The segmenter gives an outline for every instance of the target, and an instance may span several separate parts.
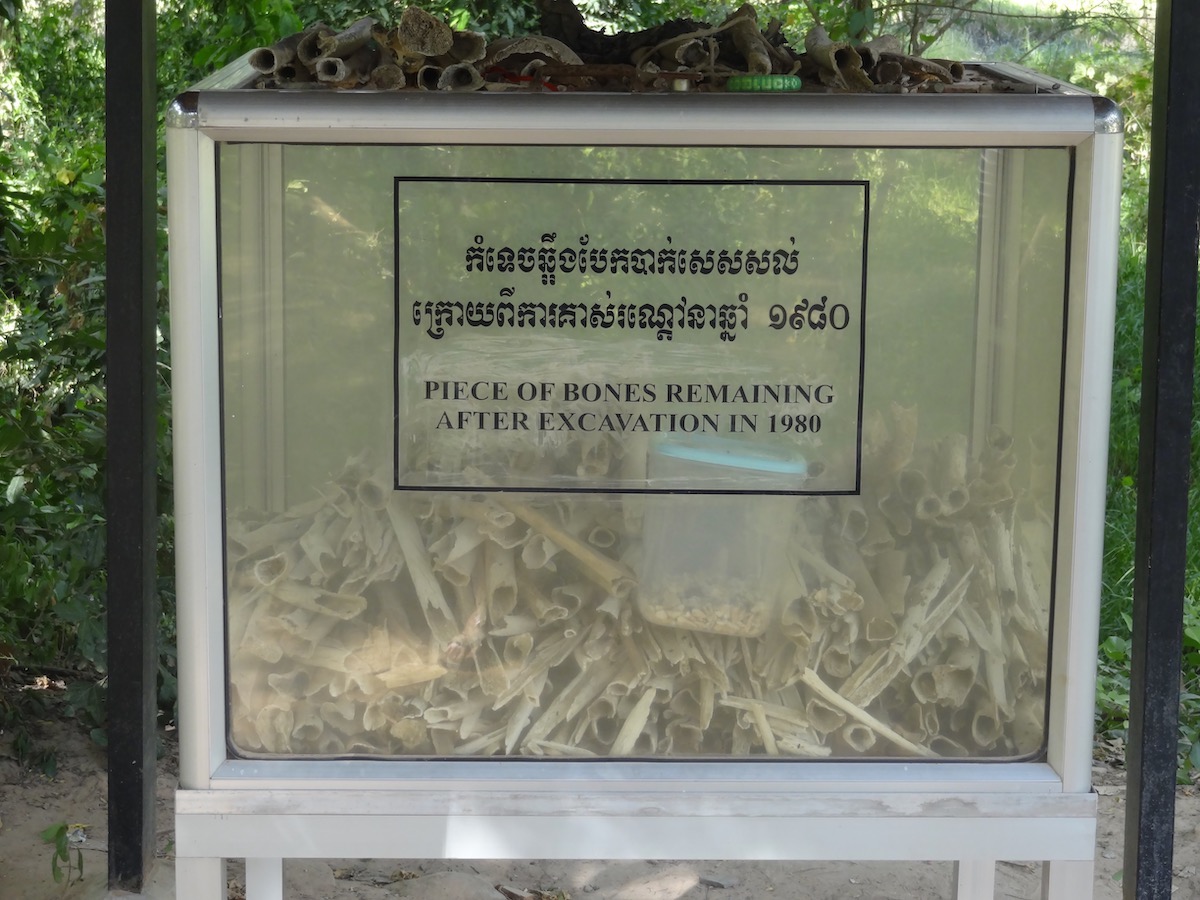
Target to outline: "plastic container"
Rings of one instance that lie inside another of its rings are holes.
[[[797,497],[760,492],[799,489],[808,471],[803,460],[766,452],[752,443],[721,438],[663,442],[651,449],[649,472],[653,486],[680,491],[648,499],[644,525],[644,553],[638,601],[641,614],[654,624],[710,633],[751,637],[762,635],[774,618],[792,577],[785,553]],[[709,489],[725,493],[697,493]]]

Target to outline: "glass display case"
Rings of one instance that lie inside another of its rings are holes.
[[[1022,73],[1032,92],[1009,96],[876,96],[287,94],[242,90],[228,73],[180,97],[168,115],[182,761],[176,845],[190,897],[202,897],[221,857],[250,857],[268,873],[283,856],[579,857],[808,858],[955,859],[966,865],[960,888],[1000,858],[1047,859],[1046,896],[1087,896],[1094,829],[1090,755],[1121,139],[1119,115],[1108,101]]]

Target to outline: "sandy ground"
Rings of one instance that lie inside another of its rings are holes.
[[[290,860],[285,867],[286,896],[292,900],[476,900],[731,900],[932,900],[951,897],[952,866],[947,863],[810,863],[626,861],[539,861]],[[44,735],[58,746],[59,771],[53,779],[21,769],[9,758],[0,758],[0,900],[93,900],[107,895],[106,773],[103,752],[73,727],[47,724]],[[1124,771],[1100,762],[1094,770],[1100,813],[1097,842],[1095,900],[1120,900],[1124,819]],[[1200,790],[1186,785],[1177,791],[1174,890],[1176,900],[1200,900]],[[172,799],[176,781],[174,747],[168,740],[168,754],[159,764],[157,824],[158,857],[145,895],[164,899],[172,896]],[[51,851],[39,836],[45,828],[63,822],[80,826],[84,879],[66,890],[51,878]],[[998,865],[996,898],[1038,898],[1041,865],[1005,862]],[[230,900],[242,898],[242,874],[237,863],[229,865]]]

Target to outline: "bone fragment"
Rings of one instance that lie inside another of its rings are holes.
[[[788,602],[784,607],[781,613],[781,624],[783,634],[791,638],[802,637],[809,639],[816,633],[819,624],[817,615],[809,598],[801,595]]]
[[[473,63],[481,61],[486,54],[487,44],[486,36],[481,32],[466,30],[455,30],[453,34],[452,44],[447,54],[453,60],[462,63]]]
[[[395,41],[407,51],[429,57],[437,57],[449,52],[454,42],[454,31],[441,20],[416,6],[410,6],[405,9],[395,31]]]
[[[850,576],[836,568],[826,560],[824,556],[803,543],[798,542],[792,545],[792,552],[800,562],[817,572],[822,578],[832,584],[852,592],[855,587],[854,581]]]
[[[572,49],[562,42],[555,39],[539,35],[504,38],[491,41],[487,47],[487,52],[480,67],[485,71],[510,57],[522,57],[535,56],[556,62],[571,65],[583,65],[583,60]]]
[[[322,38],[327,38],[332,36],[337,32],[323,23],[316,23],[305,32],[298,44],[296,50],[296,59],[305,67],[310,68],[314,66],[316,61],[323,55],[319,42]]]
[[[955,80],[951,73],[943,66],[933,61],[917,57],[887,53],[882,53],[880,62],[895,62],[899,64],[907,75],[923,78],[931,78],[945,84],[951,84]]]
[[[750,4],[743,4],[723,23],[728,26],[728,32],[734,44],[745,60],[747,72],[751,74],[770,74],[772,70],[772,62],[769,46],[758,26],[756,12]]]
[[[906,610],[906,595],[912,578],[905,573],[908,563],[908,552],[904,550],[890,550],[878,554],[875,558],[875,580],[883,597],[885,605],[892,615],[902,617]]]
[[[613,742],[610,752],[615,757],[627,756],[631,753],[638,738],[646,726],[650,710],[657,693],[655,688],[649,687],[642,695],[629,714]]]
[[[665,728],[665,752],[670,755],[679,755],[692,756],[700,753],[704,735],[704,731],[698,724],[682,719],[676,719],[668,722]]]
[[[860,722],[851,722],[844,726],[841,732],[841,736],[848,746],[857,753],[863,754],[872,749],[876,742],[876,732]]]
[[[895,536],[890,528],[886,517],[880,510],[878,514],[867,515],[866,530],[859,543],[860,549],[864,555],[876,556],[892,549],[895,545]]]
[[[258,72],[268,74],[278,72],[280,68],[289,64],[296,58],[296,49],[300,42],[312,29],[297,32],[276,42],[269,47],[259,48],[252,53],[249,59],[250,65]]]
[[[963,509],[969,501],[969,494],[967,486],[967,439],[965,434],[947,434],[937,445],[934,456],[935,481],[945,515],[952,515]]]
[[[397,741],[401,751],[412,754],[419,753],[427,753],[432,748],[428,729],[417,719],[410,717],[405,717],[391,724],[388,730],[389,735]]]
[[[834,538],[830,542],[837,565],[853,581],[855,590],[863,599],[863,617],[865,622],[867,639],[872,642],[892,640],[896,633],[896,625],[888,602],[883,597],[857,549],[844,539]]]
[[[866,535],[869,525],[868,517],[860,494],[837,498],[836,507],[841,521],[840,536],[848,541],[857,544],[861,542]]]
[[[387,514],[395,532],[398,543],[414,585],[418,602],[435,637],[442,647],[448,644],[458,635],[459,630],[432,568],[415,520],[394,496],[387,505]]]
[[[854,665],[848,644],[831,644],[825,647],[819,658],[819,667],[833,678],[848,678],[854,670]]]
[[[605,550],[610,549],[617,544],[618,538],[616,534],[609,528],[602,526],[596,526],[589,531],[587,537],[587,542],[592,546],[600,550]]]
[[[345,620],[357,617],[366,609],[367,601],[359,596],[332,593],[321,588],[301,584],[293,581],[282,581],[269,589],[270,595],[281,602],[313,612]]]
[[[404,89],[407,85],[407,75],[401,67],[392,63],[383,63],[371,70],[367,82],[367,86],[376,90],[385,91],[394,91]]]
[[[543,678],[549,670],[563,661],[583,639],[585,633],[581,632],[570,638],[566,637],[545,643],[533,652],[524,668],[512,679],[507,689],[501,692],[492,709],[500,709],[536,679]]]
[[[979,653],[978,648],[962,648],[949,655],[946,662],[932,667],[933,685],[938,701],[950,707],[961,707],[966,701],[968,695],[976,682]]]
[[[535,755],[556,756],[582,758],[595,758],[598,754],[585,748],[565,743],[541,740],[542,741],[526,741],[526,747]]]
[[[897,747],[913,755],[929,758],[937,756],[931,749],[911,742],[864,710],[845,699],[830,687],[811,669],[805,669],[796,678],[811,689],[830,706],[839,709],[876,732]]]
[[[531,533],[523,545],[521,556],[521,561],[527,569],[533,570],[545,568],[554,571],[553,558],[562,549],[544,534],[536,533]]]
[[[442,91],[465,92],[478,90],[484,86],[484,79],[476,67],[469,63],[455,63],[445,67],[439,74],[436,85],[437,89]]]
[[[901,54],[902,48],[899,38],[891,34],[882,34],[856,47],[865,68],[869,71],[874,69],[879,63],[883,53]]]
[[[806,34],[804,43],[809,59],[817,65],[822,72],[822,80],[834,86],[845,88],[862,88],[864,78],[869,89],[870,82],[863,70],[863,61],[857,51],[846,41],[834,42],[823,27],[817,25]]]
[[[333,34],[322,34],[317,37],[317,46],[323,57],[347,58],[365,46],[372,39],[372,31],[375,21],[369,17],[363,17],[356,21],[344,31]]]
[[[259,710],[254,720],[254,727],[260,743],[267,752],[276,753],[286,753],[290,746],[295,722],[291,707],[269,705]]]
[[[339,565],[339,558],[334,546],[345,526],[345,521],[337,518],[335,510],[327,509],[315,518],[310,526],[299,538],[300,547],[313,567],[323,575],[328,576],[334,572]]]
[[[849,702],[867,706],[891,684],[903,669],[916,659],[935,634],[959,607],[968,587],[970,573],[962,578],[934,608],[933,599],[944,584],[950,572],[948,559],[940,558],[918,586],[915,595],[915,601],[910,607],[892,645],[878,650],[866,659],[842,686],[842,692]]]
[[[960,61],[934,58],[929,61],[943,68],[950,73],[953,82],[958,82],[962,81],[965,75],[965,65]]]
[[[881,512],[891,525],[895,533],[902,538],[908,536],[912,530],[912,512],[911,505],[903,497],[897,488],[896,492],[885,494],[879,501],[879,507]]]
[[[808,728],[811,724],[807,715],[799,709],[761,700],[732,696],[725,696],[718,701],[720,706],[753,712],[757,710],[770,719],[802,728]]]
[[[410,662],[404,662],[378,673],[377,677],[388,690],[396,690],[418,684],[424,683],[439,678],[447,672],[446,668],[436,663]]]
[[[507,668],[503,663],[490,640],[485,640],[472,657],[480,686],[488,697],[497,698],[511,687],[511,681]]]
[[[489,755],[499,750],[504,741],[506,728],[499,728],[460,745],[453,747],[453,753],[460,756],[483,755]]]
[[[608,593],[623,597],[628,595],[635,582],[633,574],[611,558],[602,555],[561,528],[542,513],[524,504],[501,495],[497,501],[523,521],[571,555],[579,562],[584,573],[589,579],[598,584]]]
[[[880,90],[887,86],[898,86],[904,77],[904,68],[899,62],[893,59],[878,61],[871,70],[873,79]]]

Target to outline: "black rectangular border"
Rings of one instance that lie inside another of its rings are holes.
[[[681,495],[686,494],[728,496],[839,496],[860,494],[862,478],[862,451],[869,246],[870,181],[861,179],[698,179],[475,177],[398,175],[393,179],[393,260],[394,325],[392,369],[393,374],[392,489],[399,492],[508,493],[595,495]],[[513,184],[551,184],[702,185],[717,186],[732,185],[827,186],[850,186],[862,189],[863,223],[860,308],[858,393],[856,413],[854,488],[841,490],[685,489],[622,486],[613,487],[497,485],[401,485],[399,468],[400,416],[400,386],[399,365],[401,330],[399,203],[402,183],[432,183]]]

